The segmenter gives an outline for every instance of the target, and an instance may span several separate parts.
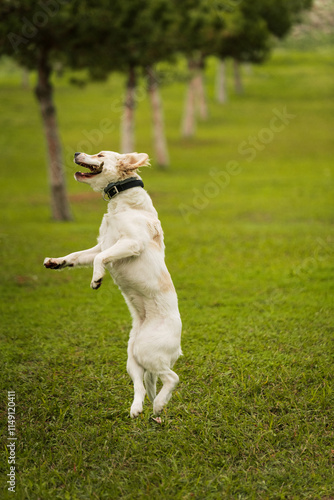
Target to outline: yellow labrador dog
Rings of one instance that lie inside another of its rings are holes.
[[[130,310],[133,321],[128,347],[127,370],[133,381],[134,387],[134,399],[130,413],[131,417],[137,417],[142,411],[146,391],[153,404],[153,411],[157,416],[169,400],[179,380],[178,376],[171,368],[180,355],[181,323],[177,297],[172,280],[165,264],[163,234],[157,213],[138,173],[137,169],[148,164],[148,155],[143,153],[120,154],[115,152],[103,151],[95,155],[88,155],[84,153],[75,153],[75,163],[88,169],[88,172],[75,172],[75,180],[89,184],[96,191],[100,191],[108,201],[108,210],[102,220],[97,245],[89,249],[72,253],[61,258],[45,258],[44,267],[51,269],[93,265],[92,289],[99,289],[107,269],[120,289]],[[156,384],[158,376],[164,385],[156,396]]]

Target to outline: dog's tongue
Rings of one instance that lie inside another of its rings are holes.
[[[78,164],[76,165],[80,165],[90,170],[90,172],[76,172],[74,176],[77,181],[81,181],[86,178],[89,178],[102,172],[102,167],[103,169],[104,162],[103,162],[98,166],[88,164],[84,163],[80,163],[74,162]]]
[[[95,174],[90,173],[86,173],[80,172],[79,171],[74,174],[75,179],[80,182],[81,181],[85,178],[89,178],[93,176]]]
[[[82,172],[79,171],[75,173],[74,176],[77,181],[79,181],[86,178],[90,178],[94,176],[99,174],[101,172],[99,171],[84,172],[86,173]]]

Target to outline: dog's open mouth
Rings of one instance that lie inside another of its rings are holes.
[[[96,175],[102,172],[104,163],[103,162],[98,166],[88,164],[83,162],[79,162],[75,161],[75,163],[86,168],[90,170],[90,172],[76,172],[75,175],[76,178],[88,178]]]

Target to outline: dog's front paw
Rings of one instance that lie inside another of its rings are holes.
[[[103,278],[99,278],[101,279],[93,280],[90,285],[92,289],[96,290],[96,289],[100,288],[101,284],[102,284]]]
[[[44,263],[43,263],[46,268],[51,269],[61,269],[67,266],[66,260],[57,258],[45,258]]]

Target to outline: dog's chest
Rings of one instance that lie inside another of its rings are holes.
[[[102,251],[110,247],[116,243],[122,236],[121,225],[117,217],[111,217],[109,214],[105,214],[102,221],[99,231],[99,236],[98,240],[102,247]]]

